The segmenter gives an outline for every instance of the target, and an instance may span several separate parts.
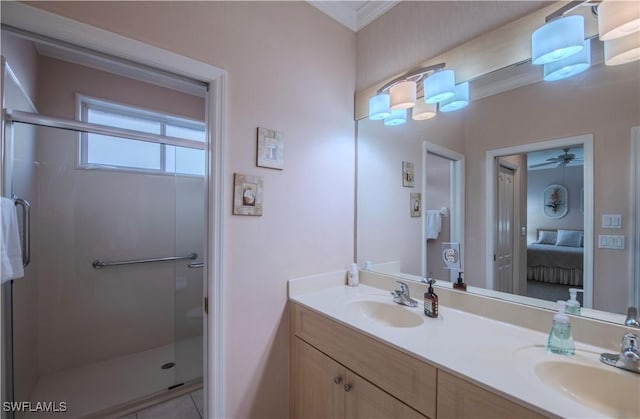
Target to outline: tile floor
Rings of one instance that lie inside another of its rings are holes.
[[[122,419],[203,419],[203,390],[201,389],[179,397],[150,407],[120,418]]]

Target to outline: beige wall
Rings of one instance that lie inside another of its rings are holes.
[[[224,263],[224,326],[226,417],[280,418],[288,416],[288,321],[285,308],[287,279],[314,273],[346,268],[353,256],[354,150],[353,96],[355,89],[355,35],[308,4],[301,2],[121,2],[42,2],[36,6],[226,69],[229,75],[226,171],[226,202],[231,203],[232,178],[234,171],[264,176],[264,215],[260,217],[231,216],[230,204],[225,210]],[[255,167],[256,126],[264,126],[285,132],[286,159],[284,172]]]

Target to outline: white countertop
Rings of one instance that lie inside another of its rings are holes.
[[[403,328],[386,326],[349,307],[349,303],[361,300],[370,300],[391,303],[391,297],[388,291],[361,284],[357,287],[328,284],[326,288],[315,287],[290,293],[290,300],[335,320],[429,363],[545,414],[577,418],[595,418],[611,416],[590,408],[587,401],[579,402],[546,384],[535,374],[533,366],[538,362],[555,361],[587,364],[593,367],[614,370],[621,374],[633,374],[600,364],[599,356],[605,349],[576,342],[576,356],[567,357],[546,352],[547,334],[501,322],[440,305],[438,318],[434,319],[424,316],[421,296],[413,296],[420,304],[415,308],[405,308],[419,314],[425,320],[419,326]]]

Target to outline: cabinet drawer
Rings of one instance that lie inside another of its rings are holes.
[[[436,368],[378,341],[305,308],[294,304],[294,334],[299,337],[387,392],[430,418],[435,418],[436,404]]]
[[[438,399],[437,404],[438,418],[447,419],[478,418],[495,419],[508,418],[537,419],[546,418],[542,415],[508,400],[493,393],[443,371],[438,370]]]

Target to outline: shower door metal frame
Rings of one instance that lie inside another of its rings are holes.
[[[223,312],[223,229],[226,205],[224,157],[227,139],[227,74],[225,70],[103,29],[56,15],[22,3],[12,2],[3,5],[2,23],[18,30],[26,31],[66,43],[83,47],[97,54],[128,60],[173,74],[198,80],[208,85],[206,96],[206,118],[207,136],[205,150],[207,162],[206,167],[205,186],[208,193],[205,210],[206,214],[207,239],[203,248],[208,261],[204,269],[204,294],[208,301],[209,310],[204,317],[204,408],[206,417],[223,417],[225,413],[224,393]]]

